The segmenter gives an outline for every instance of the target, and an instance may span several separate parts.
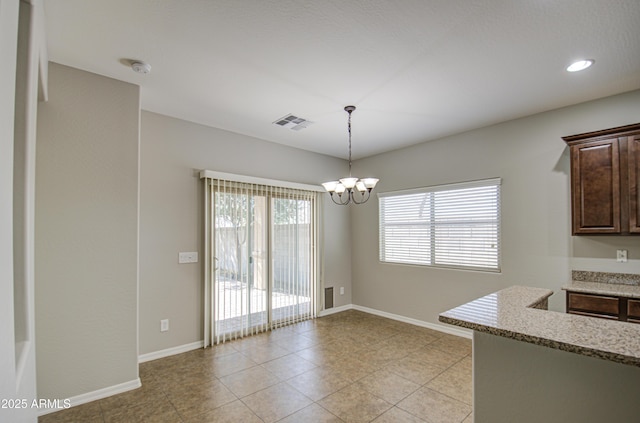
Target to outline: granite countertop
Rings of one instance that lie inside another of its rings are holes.
[[[519,286],[512,286],[455,308],[440,314],[439,321],[478,331],[547,347],[640,367],[640,324],[607,320],[546,310],[547,299],[554,293],[547,289]]]
[[[620,273],[590,272],[586,271],[574,270],[572,273],[572,281],[561,289],[568,291],[605,295],[617,296],[631,298],[640,298],[640,275],[636,274]]]
[[[625,284],[621,284],[605,282],[574,281],[575,280],[562,287],[563,290],[575,292],[622,297],[631,298],[640,298],[640,286]]]

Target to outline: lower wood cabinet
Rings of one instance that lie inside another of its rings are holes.
[[[566,297],[566,313],[583,315],[613,320],[626,321],[636,323],[640,323],[640,300],[631,298],[574,292],[567,290]]]
[[[627,315],[627,319],[629,322],[640,323],[640,300],[636,299],[628,299],[627,306],[628,304]]]

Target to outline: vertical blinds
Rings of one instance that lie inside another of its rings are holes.
[[[207,201],[209,254],[211,258],[206,277],[205,286],[208,295],[205,304],[205,344],[214,344],[260,332],[280,326],[315,317],[316,308],[317,242],[317,192],[298,189],[218,179],[208,179]]]
[[[380,260],[384,262],[461,268],[494,271],[500,271],[500,178],[423,188],[412,190],[379,194],[379,222]]]

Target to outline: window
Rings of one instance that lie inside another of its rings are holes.
[[[380,260],[383,262],[493,271],[500,271],[500,178],[408,190],[379,194],[379,213]]]

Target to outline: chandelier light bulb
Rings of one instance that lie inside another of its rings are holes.
[[[371,189],[375,188],[376,185],[379,180],[380,179],[374,178],[363,178],[362,181],[367,189]]]
[[[331,182],[326,182],[322,184],[326,191],[329,192],[335,192],[336,190],[336,188],[339,183],[338,181],[329,181]]]
[[[342,183],[345,187],[347,189],[353,189],[358,181],[358,178],[352,177],[347,177],[349,178],[344,178],[340,179],[340,183]]]

